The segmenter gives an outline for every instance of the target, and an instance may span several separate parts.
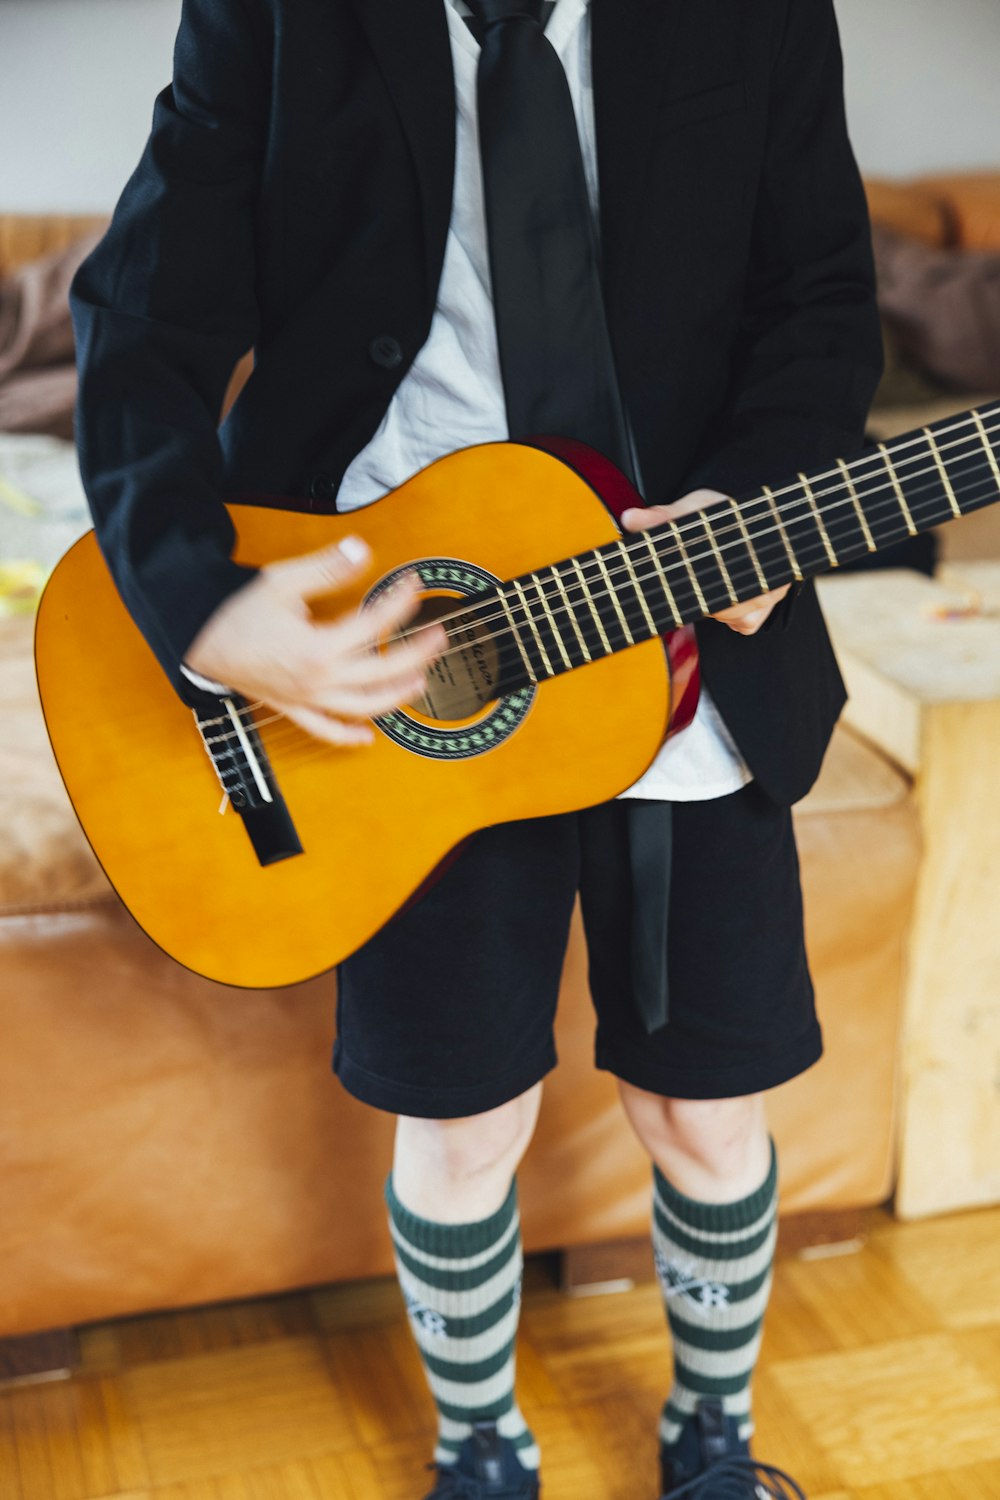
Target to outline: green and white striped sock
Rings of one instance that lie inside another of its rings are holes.
[[[673,1342],[674,1382],[662,1412],[659,1438],[668,1445],[677,1441],[684,1418],[693,1413],[699,1397],[721,1397],[725,1413],[739,1419],[739,1437],[748,1440],[752,1432],[750,1384],[761,1341],[763,1319],[770,1290],[777,1230],[777,1160],[772,1140],[770,1169],[762,1186],[744,1200],[728,1204],[701,1204],[679,1193],[654,1166],[653,1240],[656,1267]]]
[[[385,1192],[399,1280],[438,1414],[439,1430],[435,1461],[441,1464],[455,1463],[462,1441],[471,1436],[473,1421],[495,1420],[499,1433],[513,1442],[522,1467],[535,1471],[539,1466],[539,1450],[514,1398],[515,1354],[523,1262],[515,1180],[503,1206],[485,1221],[443,1226],[415,1216],[397,1198],[390,1175]]]

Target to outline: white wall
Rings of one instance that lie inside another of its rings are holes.
[[[150,128],[154,97],[171,77],[172,51],[182,0],[0,0],[0,211],[109,212],[138,159]]]
[[[1000,169],[1000,0],[836,0],[844,50],[848,116],[854,147],[863,171],[873,175],[903,176],[932,171],[984,167]]]
[[[109,211],[139,156],[149,128],[154,96],[170,77],[172,47],[182,0],[0,0],[0,211]],[[1000,164],[1000,0],[837,0],[847,65],[848,108],[855,148],[864,172],[889,175]]]

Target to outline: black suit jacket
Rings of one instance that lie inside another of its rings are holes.
[[[221,497],[261,491],[329,511],[346,465],[370,438],[430,329],[450,214],[454,151],[454,90],[443,0],[185,0],[170,85],[156,98],[150,139],[102,241],[81,266],[70,290],[80,373],[77,424],[81,468],[100,542],[123,598],[183,698],[198,698],[177,667],[210,612],[250,575],[229,559],[233,536]],[[840,52],[831,0],[592,0],[592,43],[605,293],[612,338],[650,504],[704,484],[735,494],[858,450],[881,363],[868,218],[844,123]],[[815,778],[844,694],[814,593],[809,585],[753,639],[708,620],[698,628],[705,678],[758,781],[780,803],[801,797]],[[217,415],[235,361],[253,345],[256,368],[221,430]]]

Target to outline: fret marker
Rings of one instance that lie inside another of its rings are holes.
[[[762,492],[769,503],[774,516],[777,527],[787,554],[794,578],[799,583],[803,583],[803,576],[794,551],[784,525],[780,511],[771,488],[765,485]]]
[[[918,532],[902,489],[898,475],[885,443],[879,443],[878,446],[881,452],[910,536],[916,536]]]
[[[509,623],[513,635],[521,655],[530,681],[537,686],[538,680],[526,651],[507,599],[502,588],[498,592],[498,596]]]
[[[717,562],[732,604],[736,605],[739,601],[712,527],[707,517],[705,510],[700,510],[699,515]]]
[[[953,515],[957,518],[961,517],[962,513],[957,501],[953,488],[934,437],[929,428],[922,428],[932,452],[944,486]]]
[[[801,471],[798,476],[807,499],[814,513],[816,521],[827,556],[832,568],[839,567],[839,561],[833,548],[809,481]]]
[[[870,553],[876,551],[876,546],[858,496],[852,475],[847,465],[843,459],[838,459],[837,463],[843,474],[848,491],[856,511],[864,536],[867,548]]]

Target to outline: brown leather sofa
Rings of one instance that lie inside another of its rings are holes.
[[[0,754],[0,1129],[0,1336],[160,1307],[192,1304],[383,1272],[392,1264],[379,1195],[389,1160],[391,1122],[347,1097],[328,1070],[334,1024],[334,981],[321,979],[288,991],[250,992],[219,987],[176,966],[143,935],[115,899],[74,821],[49,753],[32,678],[29,619],[0,621],[0,700],[5,728]],[[817,788],[797,812],[810,945],[827,1045],[824,1061],[774,1095],[772,1115],[783,1163],[783,1212],[858,1206],[882,1201],[891,1189],[900,965],[918,856],[915,815],[906,781],[871,750],[842,730]],[[559,1019],[560,1066],[548,1081],[539,1134],[521,1176],[527,1247],[565,1247],[642,1234],[649,1211],[648,1172],[618,1109],[613,1080],[591,1068],[592,1031],[583,942],[575,929],[565,969]]]
[[[0,1337],[150,1309],[188,1305],[385,1272],[392,1262],[381,1202],[393,1123],[347,1097],[328,1069],[334,1029],[334,981],[324,978],[289,991],[249,992],[218,987],[179,968],[144,937],[116,900],[75,823],[48,749],[30,664],[31,620],[0,620],[0,1251]],[[773,1096],[772,1123],[782,1154],[784,1214],[874,1205],[891,1192],[900,974],[919,852],[916,816],[907,781],[874,751],[840,730],[818,787],[795,812],[807,906],[808,940],[828,1049],[822,1062]],[[580,1246],[644,1234],[649,1216],[649,1171],[623,1120],[612,1079],[594,1071],[584,946],[577,926],[566,960],[558,1025],[559,1067],[548,1081],[538,1135],[520,1176],[527,1248]],[[38,254],[53,242],[35,236]]]

